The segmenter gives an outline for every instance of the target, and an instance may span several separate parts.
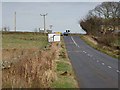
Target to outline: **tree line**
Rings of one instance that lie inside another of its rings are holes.
[[[114,46],[115,44],[113,45],[114,42],[118,42],[115,40],[118,40],[120,37],[120,2],[104,2],[102,3],[94,8],[94,9],[89,11],[85,18],[79,21],[79,23],[83,30],[84,30],[88,33],[87,34],[91,36],[101,44],[101,43],[108,46]]]
[[[109,32],[113,32],[115,30],[119,30],[120,28],[120,2],[104,2],[94,8],[93,10],[90,10],[86,17],[79,22],[81,27],[88,33],[86,34],[96,35],[105,34]]]

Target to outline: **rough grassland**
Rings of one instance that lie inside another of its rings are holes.
[[[2,48],[5,49],[11,49],[15,48],[20,49],[25,49],[38,48],[36,49],[40,48],[39,49],[44,47],[48,44],[47,40],[47,36],[45,35],[40,34],[28,33],[14,33],[16,34],[12,33],[5,33],[7,34],[2,34]]]
[[[35,33],[5,33],[3,34],[2,35],[2,46],[3,44],[2,51],[2,64],[4,67],[2,70],[2,87],[5,88],[74,88],[78,87],[75,78],[74,73],[72,69],[72,67],[66,53],[65,47],[62,40],[62,43],[48,43],[47,39],[47,35],[43,34]]]
[[[54,71],[54,61],[56,57],[56,51],[57,47],[52,44],[48,44],[46,35],[31,33],[5,33],[3,34],[2,35],[2,42],[3,40],[2,46],[3,44],[2,53],[2,64],[4,68],[2,70],[2,87],[5,88],[46,88],[50,87],[50,83],[51,83],[56,79],[54,78],[56,75]]]

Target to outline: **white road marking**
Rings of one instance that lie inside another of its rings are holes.
[[[119,70],[115,70],[119,73],[120,71]]]
[[[71,38],[73,42],[76,46],[80,48],[80,47],[75,41],[71,35]],[[88,56],[93,57],[93,55],[87,54]],[[119,73],[120,71],[118,70],[115,71]],[[110,66],[108,66],[108,68],[113,68]],[[84,51],[82,52],[86,53],[88,52]],[[102,63],[102,65],[105,65],[105,63]],[[95,60],[95,58],[92,59]],[[99,62],[99,60],[96,61]],[[67,51],[70,52],[72,51]]]
[[[92,55],[88,54],[86,54],[90,57],[92,57]]]
[[[113,68],[110,66],[108,66],[108,68]]]
[[[103,62],[102,65],[105,65]]]
[[[86,52],[84,51],[83,51],[84,53]]]
[[[88,55],[91,57],[92,57],[92,55]]]
[[[99,60],[96,61],[99,62]]]
[[[78,47],[80,46],[75,42],[75,41],[71,35],[71,38],[74,44]]]
[[[88,52],[84,51],[82,52],[86,53]]]

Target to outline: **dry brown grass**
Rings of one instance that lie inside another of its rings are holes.
[[[115,44],[115,40],[117,40],[117,38],[115,35],[114,37],[109,35],[101,37],[102,38],[94,38],[92,36],[86,35],[81,35],[80,37],[88,44],[94,48],[98,50],[111,56],[118,59],[120,55],[119,54],[120,50],[119,52],[119,48],[118,50],[119,46],[118,45],[118,49],[116,46],[112,45]],[[94,41],[98,43],[96,45],[94,42]],[[91,40],[87,38],[92,38]]]
[[[51,83],[56,79],[55,68],[55,63],[54,61],[56,57],[57,51],[57,45],[53,43],[49,50],[45,50],[29,49],[24,50],[16,49],[4,49],[2,53],[3,57],[3,61],[7,61],[11,62],[11,67],[8,69],[3,69],[2,76],[3,74],[2,80],[3,84],[2,85],[3,88],[49,88]]]
[[[85,38],[91,42],[96,45],[98,45],[98,42],[94,40],[91,36],[86,35]]]

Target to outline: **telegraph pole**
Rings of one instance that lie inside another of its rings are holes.
[[[14,29],[16,33],[16,10],[14,13]]]
[[[50,29],[52,30],[53,25],[49,25]]]
[[[46,33],[46,28],[45,17],[46,17],[48,13],[44,14],[40,14],[42,17],[43,15],[44,21],[44,33]]]

